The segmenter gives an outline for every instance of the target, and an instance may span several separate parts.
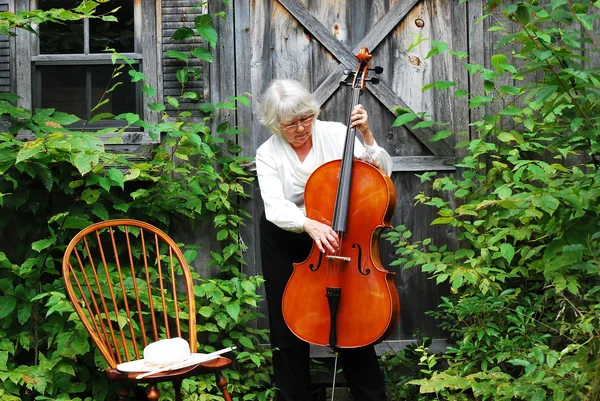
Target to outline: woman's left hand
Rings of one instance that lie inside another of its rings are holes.
[[[368,120],[368,114],[362,105],[358,103],[353,109],[351,113],[351,127],[355,127],[362,134],[365,144],[370,146],[374,144],[374,140],[373,135],[369,127]]]

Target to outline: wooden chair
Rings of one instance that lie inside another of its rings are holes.
[[[148,383],[146,393],[141,399],[158,400],[159,396],[156,383],[168,381],[173,382],[177,400],[181,400],[181,383],[184,378],[205,374],[213,374],[225,400],[232,401],[222,371],[231,365],[232,361],[224,357],[178,370],[159,373],[137,380],[138,373],[123,373],[116,368],[118,364],[143,358],[144,347],[149,343],[164,338],[181,337],[189,341],[191,352],[197,352],[196,313],[192,279],[188,265],[181,251],[174,241],[158,228],[144,222],[127,219],[120,219],[96,223],[84,229],[75,236],[66,249],[63,260],[63,274],[67,294],[86,329],[108,363],[107,374],[110,379],[122,382],[119,391],[119,400],[126,400],[131,384],[140,394],[140,384]]]

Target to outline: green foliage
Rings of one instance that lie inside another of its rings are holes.
[[[248,215],[239,205],[247,196],[244,187],[254,180],[244,169],[245,160],[235,138],[244,131],[226,121],[215,124],[221,110],[250,106],[249,97],[238,96],[219,104],[195,103],[196,113],[201,112],[202,118],[192,118],[192,111],[180,109],[184,99],[200,99],[186,89],[186,81],[199,78],[196,70],[185,66],[177,75],[181,84],[181,96],[169,98],[166,105],[153,103],[148,107],[164,116],[161,123],[151,125],[130,112],[122,115],[96,114],[92,120],[115,119],[126,121],[126,127],[95,132],[75,132],[65,127],[78,120],[73,116],[54,109],[26,110],[15,105],[16,95],[0,94],[0,114],[10,125],[9,131],[0,133],[0,290],[0,400],[95,400],[114,399],[117,392],[104,373],[105,363],[93,345],[65,296],[60,269],[64,249],[75,233],[95,221],[123,217],[135,218],[155,224],[174,236],[184,231],[213,226],[217,245],[212,249],[181,245],[189,262],[193,264],[199,253],[210,256],[214,277],[197,277],[198,322],[202,351],[237,345],[234,370],[226,372],[233,398],[265,400],[274,394],[269,376],[270,351],[258,347],[267,340],[266,332],[255,328],[259,288],[263,282],[262,277],[249,277],[242,272],[244,246],[239,233]],[[75,10],[58,10],[0,14],[2,33],[15,34],[14,28],[31,29],[31,23],[67,21],[93,14],[97,2],[85,1]],[[148,157],[113,153],[99,135],[111,135],[110,144],[122,143],[121,134],[132,127],[141,127],[157,141]],[[190,400],[220,399],[213,378],[184,380],[184,392]],[[125,69],[146,95],[154,97],[156,90],[144,82],[145,78],[125,56],[114,53],[115,75]],[[210,15],[198,19],[187,35],[202,36],[213,48],[217,38]],[[171,53],[166,56],[186,60],[194,56],[210,62],[210,50],[198,47],[187,53]],[[24,141],[16,135],[24,130],[35,136],[31,141]],[[174,396],[166,384],[163,389],[166,400]]]
[[[444,358],[449,367],[442,371],[422,370],[409,384],[418,386],[421,396],[427,399],[462,400],[597,400],[600,396],[599,356],[600,346],[600,210],[599,113],[598,34],[594,26],[598,17],[598,4],[588,1],[507,2],[493,1],[485,18],[493,20],[489,30],[500,34],[488,67],[466,63],[468,73],[483,82],[483,93],[471,93],[445,82],[428,85],[423,89],[453,90],[457,99],[467,95],[470,107],[484,109],[483,118],[471,123],[472,139],[456,145],[466,155],[458,164],[457,177],[436,178],[434,173],[420,175],[422,182],[430,182],[431,191],[417,195],[415,202],[437,208],[438,216],[431,224],[451,227],[457,234],[458,250],[436,245],[430,239],[410,242],[411,233],[399,226],[388,235],[398,254],[395,264],[410,268],[419,267],[439,284],[450,286],[451,293],[432,314],[441,321],[453,342]],[[398,117],[398,124],[409,122],[413,112],[407,111]],[[438,45],[435,52],[442,52],[444,48]]]
[[[431,338],[421,336],[417,333],[417,342],[413,344],[409,344],[406,348],[398,351],[391,351],[380,356],[380,363],[384,376],[389,399],[397,401],[404,400],[423,401],[428,399],[427,396],[420,395],[418,388],[409,384],[412,380],[431,377],[435,373],[437,373],[436,367],[440,364],[440,358],[436,355],[429,352],[429,347],[432,342]]]

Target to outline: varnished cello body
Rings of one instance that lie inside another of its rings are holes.
[[[296,336],[312,344],[340,348],[355,348],[377,343],[386,337],[394,328],[399,318],[400,304],[394,281],[394,274],[383,268],[379,256],[378,239],[380,231],[390,224],[396,200],[395,188],[389,177],[377,168],[365,162],[353,160],[352,194],[350,200],[347,233],[342,235],[341,246],[338,254],[350,256],[350,261],[330,260],[314,245],[306,261],[294,265],[293,273],[286,287],[283,299],[283,314],[289,328]],[[305,203],[308,217],[331,225],[334,208],[341,161],[336,160],[325,164],[315,171],[307,181]],[[336,317],[336,329],[337,344],[330,344],[331,315],[325,289],[332,286],[341,288],[339,307]]]
[[[331,161],[319,167],[310,177],[305,188],[305,206],[308,217],[331,226],[338,233],[340,247],[334,255],[322,254],[315,244],[305,262],[295,264],[283,295],[282,308],[285,321],[292,332],[304,341],[317,345],[335,348],[359,348],[376,343],[384,339],[395,327],[399,317],[400,305],[393,274],[382,267],[379,254],[379,235],[382,229],[389,226],[396,202],[395,188],[390,178],[378,168],[365,162],[353,159],[354,129],[348,131],[343,159]],[[358,104],[358,93],[352,103]],[[363,89],[365,74],[361,74]]]

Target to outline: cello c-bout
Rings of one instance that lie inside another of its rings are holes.
[[[395,206],[396,194],[392,180],[383,172],[371,164],[353,159],[354,143],[354,128],[349,128],[342,160],[334,160],[322,165],[310,176],[305,189],[305,205],[308,217],[329,225],[338,233],[340,246],[335,255],[322,254],[314,244],[306,261],[294,265],[292,274],[285,289],[282,302],[283,315],[288,327],[296,336],[309,343],[336,348],[356,348],[376,343],[384,339],[394,328],[399,318],[400,304],[392,273],[382,267],[379,254],[379,235],[382,229],[389,226]],[[352,109],[358,103],[358,99],[363,90],[371,56],[366,48],[362,48],[357,57],[360,64],[354,76]]]

